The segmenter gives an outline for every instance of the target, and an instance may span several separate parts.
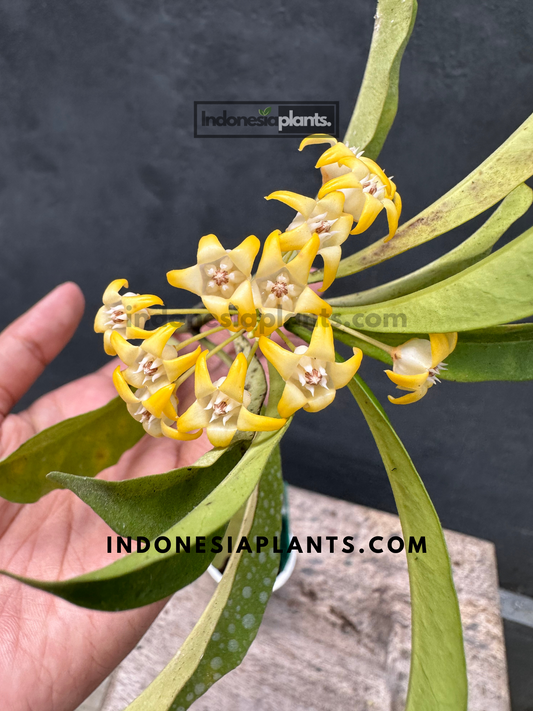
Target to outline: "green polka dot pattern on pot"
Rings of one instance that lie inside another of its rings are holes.
[[[184,711],[215,682],[241,663],[257,633],[277,575],[279,566],[279,555],[269,550],[260,553],[243,551],[240,555],[232,586],[215,628],[205,649],[204,654],[195,671],[169,708],[173,711]],[[283,486],[279,448],[275,448],[261,478],[253,523],[248,538],[254,549],[254,536],[266,536],[270,543],[275,535],[279,538],[281,530],[281,509],[283,501]]]

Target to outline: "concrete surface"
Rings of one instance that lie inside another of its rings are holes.
[[[401,534],[398,517],[291,487],[290,495],[292,530],[301,539],[308,535],[354,535],[357,549],[353,554],[302,553],[290,582],[271,598],[260,633],[241,666],[216,684],[193,705],[199,711],[403,711],[409,671],[410,639],[410,616],[407,568],[404,554],[371,554],[366,543],[376,534],[386,538]],[[500,615],[495,553],[493,544],[453,532],[446,532],[462,614],[469,676],[469,711],[510,711],[504,641]],[[215,584],[207,574],[192,585],[176,594],[133,652],[121,664],[96,698],[85,704],[82,711],[121,711],[143,690],[171,658],[194,625],[213,592]],[[360,546],[366,548],[364,555],[357,552]]]

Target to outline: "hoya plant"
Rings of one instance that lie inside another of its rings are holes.
[[[339,388],[348,388],[377,445],[391,485],[405,538],[426,538],[427,554],[407,553],[412,609],[412,660],[406,708],[410,711],[467,710],[467,681],[460,615],[443,529],[422,481],[384,410],[363,379],[366,357],[381,361],[391,386],[390,403],[413,406],[446,382],[521,381],[533,378],[533,324],[518,322],[533,314],[533,228],[497,250],[495,244],[532,203],[533,193],[524,182],[533,174],[533,119],[529,119],[477,169],[416,217],[401,224],[402,202],[396,185],[379,165],[379,155],[397,110],[400,61],[415,20],[416,0],[379,0],[370,54],[358,100],[343,142],[327,134],[313,134],[300,143],[310,171],[317,170],[316,196],[281,189],[266,197],[287,205],[287,228],[274,231],[262,241],[252,234],[231,250],[213,234],[200,237],[196,265],[181,264],[178,252],[167,280],[176,290],[176,303],[166,305],[157,295],[132,293],[123,274],[106,287],[94,324],[108,356],[118,356],[112,378],[118,396],[103,407],[39,432],[0,463],[0,495],[12,502],[33,503],[57,488],[80,498],[121,537],[143,540],[146,550],[133,550],[106,567],[65,580],[37,580],[2,571],[21,582],[92,610],[121,611],[160,601],[199,578],[213,561],[227,529],[253,542],[281,536],[283,487],[279,442],[301,409],[314,414],[330,406]],[[240,546],[219,566],[224,572],[208,606],[173,659],[148,688],[127,707],[132,711],[183,711],[242,661],[255,637],[280,567],[280,554],[271,547],[262,552]],[[328,299],[331,284],[388,260],[456,228],[498,204],[482,226],[456,248],[413,273],[364,291]],[[212,449],[190,466],[116,482],[95,477],[145,437],[190,442],[205,433]],[[385,237],[360,250],[358,236],[374,223],[383,225]],[[179,306],[183,289],[199,297],[197,309]],[[182,405],[184,391],[194,383],[194,400]],[[178,539],[192,541],[190,548],[165,544]],[[230,602],[238,596],[241,609],[237,615]]]

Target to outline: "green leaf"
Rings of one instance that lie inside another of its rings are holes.
[[[22,503],[33,503],[57,487],[57,483],[47,479],[46,475],[53,470],[66,469],[76,476],[93,476],[117,462],[123,452],[131,448],[144,434],[142,426],[131,417],[123,401],[117,397],[102,408],[68,419],[44,430],[28,440],[9,456],[0,462],[0,496],[13,502]]]
[[[417,0],[379,0],[376,13],[372,42],[363,80],[356,105],[345,138],[345,142],[364,150],[367,156],[376,159],[379,154],[396,115],[398,103],[398,87],[401,60],[413,28],[417,10]]]
[[[118,534],[132,537],[143,536],[152,539],[166,531],[185,516],[207,496],[227,475],[236,465],[246,450],[246,445],[238,440],[252,440],[254,432],[237,433],[230,451],[215,448],[200,458],[196,464],[156,475],[121,481],[109,481],[87,478],[61,472],[51,472],[47,478],[72,491],[87,504]],[[248,409],[256,414],[260,412],[267,390],[267,383],[263,367],[255,356],[249,364],[245,386],[252,396]],[[250,351],[250,343],[245,339],[236,339],[235,344],[237,352]]]
[[[412,620],[412,648],[410,677],[406,711],[466,711],[468,689],[460,612],[449,557],[442,527],[430,498],[408,454],[383,409],[368,386],[357,374],[348,386],[363,414],[377,445],[390,481],[399,515],[407,551],[411,538],[419,544],[421,537],[426,539],[426,553],[414,551],[407,554],[411,596]],[[309,330],[291,323],[291,329],[309,343],[311,334]],[[344,360],[337,355],[338,362]]]
[[[460,382],[511,381],[522,381],[533,380],[533,323],[498,326],[488,329],[460,333],[456,349],[446,358],[447,370],[443,370],[439,375],[439,379]],[[334,335],[337,340],[348,345],[360,348],[364,354],[391,366],[392,360],[386,352],[362,340],[338,330],[334,329]],[[427,334],[408,334],[374,333],[373,336],[389,345],[397,346],[414,337],[427,338]],[[297,335],[301,335],[301,326],[296,325],[290,328]]]
[[[188,708],[219,679],[241,663],[257,633],[279,568],[279,556],[270,549],[257,554],[254,542],[257,536],[265,536],[271,544],[275,536],[279,538],[281,530],[281,508],[283,500],[283,487],[279,446],[272,451],[258,487],[249,499],[237,539],[246,536],[253,548],[252,554],[246,551],[233,553],[226,567],[223,577],[202,616],[176,655],[143,693],[128,706],[128,711],[168,711],[179,708],[184,710]]]
[[[392,240],[386,243],[382,239],[341,261],[337,275],[338,278],[361,271],[373,266],[448,232],[478,215],[497,203],[533,174],[533,114],[491,155],[469,175],[442,197],[419,214],[401,226]],[[309,282],[323,281],[323,270],[312,273]]]
[[[383,303],[361,306],[356,313],[352,307],[334,309],[334,319],[348,327],[372,331],[406,333],[450,332],[480,329],[523,319],[533,314],[533,227],[519,237],[486,258],[463,271],[436,284],[411,294]]]
[[[411,596],[412,618],[412,647],[410,679],[406,711],[466,711],[468,690],[460,613],[446,543],[439,519],[427,492],[408,454],[379,403],[361,378],[356,375],[348,386],[361,409],[378,447],[391,484],[402,527],[403,537],[406,542],[413,538],[418,541],[425,536],[427,552],[412,552],[407,554]]]
[[[284,427],[276,432],[262,432],[257,435],[246,453],[227,477],[199,504],[187,515],[165,533],[171,543],[171,549],[165,553],[158,553],[153,545],[144,553],[132,553],[101,569],[63,581],[41,581],[18,576],[5,571],[0,572],[36,588],[50,592],[75,604],[93,609],[115,611],[139,607],[164,598],[191,582],[204,572],[214,556],[209,541],[214,537],[222,534],[228,521],[245,503],[256,487],[272,451],[278,444],[289,425],[289,420]],[[174,544],[177,536],[185,540],[189,535],[193,544],[197,536],[205,536],[208,540],[205,553],[197,551],[194,545],[191,552],[177,551]],[[267,411],[274,413],[277,409],[279,387],[274,384],[271,389]]]
[[[417,270],[398,279],[356,294],[329,299],[329,303],[334,306],[358,306],[386,301],[411,293],[431,285],[462,271],[490,254],[493,246],[513,223],[527,211],[533,200],[533,191],[525,184],[521,184],[507,196],[496,210],[489,218],[473,235],[447,254]]]
[[[194,465],[173,470],[165,473],[121,481],[108,481],[76,476],[67,473],[51,472],[48,478],[73,492],[96,512],[118,535],[136,537],[143,536],[152,540],[162,534],[187,515],[216,488],[238,463],[247,448],[243,443],[237,443],[228,450],[215,448],[199,459]]]

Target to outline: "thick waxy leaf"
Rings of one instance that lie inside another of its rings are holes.
[[[222,578],[207,608],[179,651],[160,674],[140,696],[128,706],[128,711],[169,711],[173,709],[187,709],[219,679],[240,664],[257,633],[279,568],[279,556],[270,548],[275,535],[279,538],[281,530],[281,510],[283,499],[280,452],[278,447],[272,451],[258,487],[249,499],[236,541],[245,535],[252,547],[252,553],[245,550],[233,553],[227,565]],[[258,554],[254,541],[260,535],[268,539],[269,546]]]
[[[254,490],[272,453],[289,425],[276,432],[261,432],[255,438],[246,453],[227,477],[199,504],[187,515],[165,533],[170,542],[170,549],[164,553],[158,552],[153,544],[146,552],[132,553],[101,569],[64,581],[40,581],[14,575],[6,571],[1,572],[29,585],[50,592],[78,605],[94,609],[115,611],[139,607],[164,598],[191,582],[204,572],[214,556],[210,539],[222,534],[228,521],[242,507]],[[267,415],[270,411],[276,417],[279,388],[272,387],[270,393]],[[176,536],[185,540],[188,535],[191,539],[191,552],[177,551],[175,544]],[[205,536],[207,540],[205,552],[199,552],[194,545],[196,537]]]
[[[241,459],[246,449],[245,443],[238,443],[226,450],[215,448],[202,457],[193,465],[161,474],[120,481],[107,481],[76,476],[60,472],[53,472],[47,477],[73,492],[86,503],[119,535],[133,537],[144,536],[151,540],[162,534],[187,515],[217,487]]]
[[[461,333],[455,350],[446,358],[447,369],[439,373],[439,379],[460,382],[508,381],[520,381],[533,380],[533,323],[497,326],[489,329]],[[384,351],[342,331],[334,330],[335,339],[352,346],[360,347],[366,355],[391,365],[392,361],[389,355]],[[427,334],[396,334],[384,333],[372,335],[385,343],[396,346],[413,337],[427,338]],[[300,335],[299,326],[290,328],[296,335]]]
[[[386,243],[382,239],[353,255],[341,260],[337,278],[358,272],[380,263],[451,230],[466,222],[498,202],[533,174],[533,116],[531,116],[491,155],[475,170],[451,190],[422,212],[401,226],[392,240]],[[323,270],[312,273],[309,282],[323,281]]]
[[[377,7],[372,42],[363,80],[356,106],[345,137],[345,142],[364,150],[367,156],[376,160],[394,120],[397,111],[399,75],[402,57],[413,28],[417,10],[416,0],[379,0]]]
[[[118,396],[102,408],[71,418],[44,430],[30,439],[0,463],[0,496],[13,502],[22,503],[32,503],[59,486],[45,477],[49,472],[59,469],[66,469],[76,476],[94,476],[104,469],[115,464],[123,453],[134,445],[145,434],[142,426],[131,417],[124,402]]]
[[[412,616],[412,647],[410,679],[406,711],[466,711],[468,689],[460,612],[446,543],[439,519],[427,492],[408,454],[380,404],[361,378],[356,374],[348,386],[363,414],[377,445],[392,487],[405,541],[425,539],[427,552],[413,550],[407,557],[410,584]],[[298,335],[309,343],[311,331],[297,326]],[[344,360],[337,355],[338,362]]]
[[[359,293],[330,299],[329,303],[334,306],[356,306],[382,302],[409,294],[443,280],[467,268],[489,255],[494,245],[512,224],[527,211],[533,200],[533,192],[526,184],[521,184],[506,197],[498,208],[482,226],[469,238],[457,247],[438,259],[413,272],[395,280]]]
[[[334,318],[345,325],[360,330],[403,333],[424,332],[450,332],[480,329],[523,319],[533,314],[533,228],[494,253],[460,273],[422,290],[387,302],[356,307],[334,309]]]
[[[377,444],[392,487],[402,527],[404,540],[426,538],[426,552],[412,552],[407,554],[411,596],[412,618],[412,647],[410,679],[406,711],[466,711],[468,690],[460,613],[446,544],[440,522],[427,492],[409,456],[381,407],[366,384],[356,375],[348,386],[361,409]]]

